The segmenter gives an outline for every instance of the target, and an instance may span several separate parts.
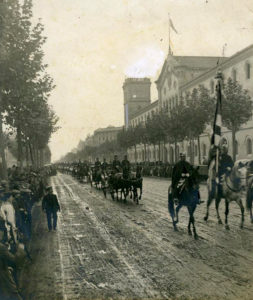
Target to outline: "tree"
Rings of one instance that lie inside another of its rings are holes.
[[[16,134],[18,146],[18,159],[22,165],[24,145],[29,144],[31,160],[39,162],[39,154],[41,157],[44,147],[45,149],[52,133],[57,129],[56,124],[58,119],[47,102],[51,92],[54,87],[52,79],[46,72],[47,65],[43,64],[43,52],[42,47],[46,40],[43,34],[44,27],[39,21],[34,27],[31,22],[32,14],[32,0],[24,0],[21,6],[18,0],[6,0],[1,2],[1,12],[4,11],[4,18],[1,14],[2,32],[0,28],[1,43],[3,51],[0,52],[1,71],[5,75],[1,78],[0,85],[1,112],[5,117],[5,122],[16,129]],[[1,53],[4,53],[3,60],[1,56]]]
[[[200,138],[200,135],[203,133],[206,126],[210,121],[213,117],[214,107],[214,100],[210,97],[209,90],[202,85],[199,86],[199,87],[192,90],[191,94],[187,94],[184,100],[186,105],[185,114],[186,136],[190,142],[190,152],[191,162],[194,163],[194,140],[197,139],[198,147],[198,152],[199,164],[201,164]]]
[[[248,91],[242,88],[242,87],[238,82],[228,78],[227,82],[224,85],[223,89],[222,108],[222,119],[223,123],[232,133],[232,152],[233,160],[237,159],[236,158],[236,150],[235,152],[236,147],[235,142],[236,144],[236,133],[240,128],[244,124],[251,118],[252,114],[252,100],[249,95]]]
[[[165,114],[155,114],[150,118],[148,118],[146,124],[147,134],[147,138],[150,144],[153,144],[155,151],[155,146],[158,145],[159,149],[159,158],[155,157],[156,160],[157,158],[160,162],[160,145],[161,141],[164,141],[166,137],[166,130],[165,123],[164,118],[165,120]]]
[[[168,138],[170,143],[174,144],[175,150],[175,160],[177,160],[177,150],[176,152],[177,147],[177,143],[183,140],[186,136],[187,129],[186,120],[186,107],[184,103],[183,99],[180,99],[179,104],[172,108],[169,114],[168,120],[167,122],[168,134]]]

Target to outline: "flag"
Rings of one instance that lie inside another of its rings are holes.
[[[177,30],[176,30],[174,25],[170,17],[169,18],[169,24],[171,28],[172,28],[174,32],[178,34]]]
[[[212,152],[210,153],[211,157],[209,157],[210,161],[209,160],[208,181],[208,187],[209,191],[213,190],[213,181],[214,177],[217,184],[219,183],[218,173],[219,165],[219,149],[218,147],[220,143],[221,138],[222,116],[222,98],[221,85],[221,81],[217,75],[218,80],[216,90],[217,88],[217,100],[215,114],[213,126],[213,132],[211,140],[211,151],[215,151],[215,153]],[[215,191],[216,196],[218,192],[217,185],[214,186],[215,190]]]
[[[218,80],[217,89],[217,100],[215,114],[213,126],[213,133],[211,141],[211,145],[219,146],[219,145],[221,138],[221,132],[222,122],[221,111],[222,107],[221,102],[222,95],[221,94],[221,84]]]

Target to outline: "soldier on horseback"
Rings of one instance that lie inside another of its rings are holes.
[[[95,170],[97,171],[101,166],[101,161],[100,163],[99,158],[96,158],[95,165]]]
[[[233,159],[231,157],[228,153],[228,149],[226,145],[224,143],[221,148],[221,153],[219,159],[219,163],[218,174],[219,180],[224,174],[226,175],[230,174],[229,173],[232,169],[234,165]]]
[[[178,199],[180,195],[181,185],[181,180],[190,176],[192,172],[193,168],[191,164],[190,163],[186,161],[186,157],[185,153],[180,153],[180,161],[176,163],[172,171],[172,190],[173,198],[177,198]]]
[[[130,163],[127,158],[127,154],[126,156],[125,154],[124,159],[121,164],[123,172],[123,178],[125,179],[129,179],[130,169]]]
[[[119,160],[118,161],[118,156],[116,155],[115,154],[114,159],[112,165],[112,166],[114,173],[116,173],[120,172],[121,166],[121,164]]]
[[[105,159],[104,157],[103,162],[101,166],[103,172],[106,172],[108,167],[108,163],[106,161],[106,157]]]

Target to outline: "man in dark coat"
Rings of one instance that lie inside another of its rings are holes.
[[[218,174],[219,180],[220,182],[221,178],[224,174],[227,175],[229,174],[232,169],[234,165],[233,159],[232,159],[230,155],[228,155],[228,149],[226,145],[222,145],[221,149],[221,153],[219,157],[219,163]]]
[[[127,158],[127,154],[126,156],[125,154],[124,159],[121,164],[123,172],[123,177],[124,179],[128,179],[129,178],[130,168],[130,163]]]
[[[103,172],[106,172],[108,167],[108,163],[106,162],[106,158],[104,158],[103,161],[102,165],[101,165]]]
[[[118,161],[118,156],[116,155],[115,154],[114,159],[112,165],[113,170],[115,173],[120,172],[121,164],[119,160]]]
[[[57,224],[57,212],[60,211],[60,206],[56,195],[54,194],[53,193],[52,187],[48,187],[47,189],[47,193],[44,197],[42,203],[42,210],[46,212],[48,225],[48,230],[51,231],[52,229],[52,216],[53,218],[53,229],[56,230]]]
[[[95,170],[98,170],[101,166],[101,161],[100,163],[99,158],[96,158],[95,165]]]
[[[183,178],[183,176],[189,177],[191,175],[192,171],[192,165],[184,159],[186,159],[186,157],[185,153],[180,153],[180,161],[176,163],[172,171],[172,190],[174,198],[178,198],[179,196],[179,192],[178,185],[181,178]]]

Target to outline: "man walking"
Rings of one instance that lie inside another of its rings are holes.
[[[46,189],[47,193],[44,197],[42,203],[42,210],[46,212],[48,225],[48,230],[51,231],[52,229],[52,217],[53,219],[53,229],[56,230],[57,224],[57,212],[60,211],[60,206],[56,195],[52,193],[54,192],[53,191],[52,187],[49,187]]]

